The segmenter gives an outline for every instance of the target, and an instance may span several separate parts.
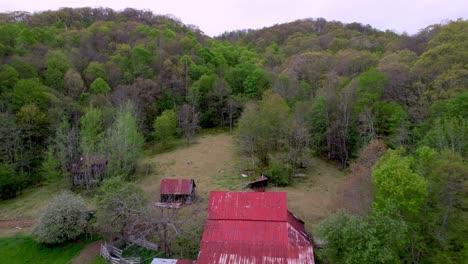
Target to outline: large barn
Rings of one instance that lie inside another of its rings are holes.
[[[161,180],[160,187],[160,193],[161,203],[174,203],[191,204],[194,199],[196,195],[195,189],[196,187],[194,179],[170,179],[166,178]]]
[[[208,218],[200,246],[200,252],[196,264],[214,264],[221,263],[225,264],[244,263],[254,263],[309,264],[314,262],[313,248],[304,227],[304,223],[287,209],[287,197],[285,192],[210,192]]]

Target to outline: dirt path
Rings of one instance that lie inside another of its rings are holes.
[[[81,250],[79,254],[73,258],[71,263],[74,264],[87,264],[92,263],[93,260],[99,255],[100,247],[102,240],[98,240],[100,241],[95,241],[89,244],[82,250]]]
[[[31,227],[34,223],[34,221],[32,220],[0,220],[0,229],[5,229],[20,228],[24,228]]]
[[[6,237],[13,236],[21,234],[28,234],[34,224],[34,220],[0,220],[0,237]]]

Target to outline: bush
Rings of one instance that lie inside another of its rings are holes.
[[[48,244],[56,244],[77,238],[79,235],[83,234],[87,225],[87,218],[88,216],[86,207],[83,199],[70,192],[63,192],[52,199],[49,203],[47,208],[41,217],[39,223],[34,228],[33,235],[38,242]]]
[[[17,175],[14,169],[13,165],[2,163],[0,163],[0,199],[10,199],[16,197],[18,193],[22,190],[24,183],[24,178],[19,175]]]
[[[269,166],[268,172],[267,170],[267,175],[269,179],[269,182],[277,186],[286,186],[290,184],[290,170],[288,166],[278,163],[274,163]]]
[[[164,144],[167,144],[171,142],[174,138],[177,131],[177,118],[176,113],[172,110],[166,110],[159,116],[156,119],[153,126],[154,130],[153,136],[159,141]]]

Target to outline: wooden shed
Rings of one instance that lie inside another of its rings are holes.
[[[161,180],[160,189],[161,203],[172,203],[191,204],[194,200],[196,196],[196,191],[195,193],[196,185],[194,179],[170,179],[166,178]]]
[[[250,182],[246,184],[246,187],[253,189],[258,192],[265,192],[266,188],[268,184],[268,177],[262,175],[254,181]]]
[[[75,187],[83,185],[90,185],[96,184],[101,181],[107,172],[108,156],[104,155],[97,155],[90,157],[82,157],[76,162],[72,164],[71,171],[73,178],[73,186]]]

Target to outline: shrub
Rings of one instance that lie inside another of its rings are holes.
[[[278,163],[274,163],[269,166],[268,172],[267,170],[267,175],[269,179],[269,182],[277,186],[286,186],[290,184],[290,169],[285,165]]]
[[[166,110],[159,116],[156,119],[153,126],[154,128],[154,132],[153,134],[155,138],[159,141],[164,144],[170,143],[174,138],[177,131],[177,118],[176,113],[172,110]]]
[[[77,238],[79,235],[83,234],[87,225],[87,219],[88,215],[86,211],[86,207],[83,199],[70,192],[64,192],[51,199],[47,208],[41,217],[39,223],[34,228],[33,235],[38,242],[46,244],[56,244]]]
[[[18,192],[20,192],[24,184],[24,178],[19,175],[17,175],[14,169],[13,165],[8,164],[4,163],[0,163],[0,199],[8,199],[13,198],[17,196]]]

